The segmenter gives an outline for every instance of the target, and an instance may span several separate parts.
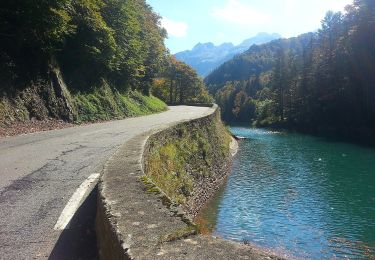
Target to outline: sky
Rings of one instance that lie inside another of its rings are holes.
[[[212,42],[217,45],[226,42],[230,42],[237,44],[255,35],[259,32],[278,33],[284,37],[293,37],[308,32],[315,31],[320,28],[320,21],[324,18],[325,14],[328,10],[337,11],[343,11],[345,6],[352,3],[352,0],[146,0],[148,4],[152,6],[154,11],[162,17],[161,23],[168,33],[168,38],[166,44],[172,54],[181,51],[191,49],[198,43]]]

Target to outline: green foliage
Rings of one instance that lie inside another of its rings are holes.
[[[29,113],[26,106],[24,105],[20,99],[21,98],[17,98],[13,100],[9,100],[8,98],[4,98],[4,99],[0,101],[0,125],[3,125],[9,122],[18,121],[23,121],[29,118]]]
[[[62,47],[66,36],[73,34],[76,28],[70,23],[72,18],[69,13],[71,6],[71,0],[26,0],[22,1],[4,0],[0,2],[0,79],[3,81],[9,81],[13,80],[20,85],[20,79],[31,79],[44,68],[46,61],[51,55]],[[6,86],[6,88],[10,88],[14,86]]]
[[[163,72],[168,71],[167,62],[170,58],[164,45],[166,32],[160,25],[160,18],[144,0],[27,0],[21,1],[5,0],[0,2],[0,78],[2,82],[0,89],[2,97],[0,110],[5,113],[4,120],[23,119],[22,115],[14,115],[9,112],[16,104],[8,105],[5,95],[16,97],[35,82],[41,79],[47,84],[51,80],[50,71],[60,67],[66,83],[74,98],[73,105],[77,110],[76,121],[92,121],[140,115],[163,111],[166,107],[165,103],[149,94],[156,78],[163,78]],[[202,82],[191,68],[184,67],[182,76],[173,80],[178,84],[180,102],[205,102],[212,101]],[[47,103],[40,117],[57,116],[65,113],[46,111],[55,109]],[[36,113],[33,105],[26,108],[27,115]]]
[[[48,66],[55,57],[71,90],[85,91],[90,90],[100,83],[103,77],[113,87],[123,92],[133,89],[148,94],[152,84],[153,80],[162,69],[166,55],[166,49],[164,45],[166,34],[165,30],[160,27],[159,16],[154,13],[149,5],[143,0],[35,0],[15,1],[5,0],[0,2],[0,65],[2,78],[10,79],[10,85],[3,88],[15,87],[16,83],[11,81],[18,78],[27,80],[39,77],[45,78],[48,71]]]
[[[252,122],[254,125],[263,126],[270,126],[274,125],[278,122],[279,118],[276,115],[275,111],[276,105],[275,105],[273,100],[269,99],[264,99],[266,100],[257,100],[256,103],[256,120]]]
[[[114,35],[117,46],[113,57],[111,75],[112,75],[114,84],[119,88],[126,89],[129,83],[135,83],[139,76],[138,71],[142,70],[143,66],[144,54],[143,44],[144,42],[141,36],[142,30],[141,19],[141,15],[133,1],[129,1],[107,0],[103,12],[103,16],[108,25],[115,31]]]
[[[74,32],[74,26],[70,25],[71,17],[68,12],[71,5],[71,0],[27,0],[21,1],[3,0],[0,5],[1,14],[0,19],[2,40],[1,44],[5,51],[14,55],[17,50],[36,52],[35,54],[40,54],[40,52],[52,52],[60,46],[66,36]]]
[[[244,81],[226,82],[226,85],[217,92],[215,96],[217,103],[221,107],[223,119],[227,121],[232,121],[249,122],[253,120],[256,116],[256,110],[257,102],[254,96],[258,89],[262,86],[257,76],[248,81]]]
[[[212,123],[201,127],[193,126],[179,126],[174,131],[175,139],[169,135],[165,143],[161,140],[150,140],[151,151],[147,158],[146,173],[153,183],[171,199],[173,203],[185,204],[194,191],[194,184],[203,178],[209,178],[214,170],[213,162],[222,161],[228,157],[229,145],[231,138],[227,130],[222,124],[218,117]]]
[[[115,119],[121,119],[123,118],[150,114],[166,110],[166,105],[160,100],[152,96],[145,96],[137,91],[131,91],[125,95],[117,91],[113,91],[105,82],[102,87],[95,90],[89,93],[77,93],[74,97],[75,104],[77,108],[78,115],[77,122],[93,121]]]
[[[160,25],[160,18],[144,0],[25,0],[21,1],[5,0],[0,2],[0,81],[0,93],[3,97],[7,95],[18,96],[34,82],[41,80],[46,83],[45,89],[49,89],[48,83],[54,80],[51,72],[60,69],[70,91],[74,97],[73,106],[77,108],[77,121],[109,120],[108,119],[147,114],[164,110],[166,104],[149,94],[157,78],[164,78],[163,73],[169,69],[167,65],[170,58],[164,44],[166,32]],[[181,65],[179,77],[173,80],[178,85],[180,102],[206,102],[211,100],[202,81],[190,67]],[[52,114],[60,114],[47,112],[42,115]],[[34,113],[31,106],[29,113]],[[161,93],[155,90],[155,94]]]
[[[186,64],[177,60],[171,55],[168,59],[168,63],[167,67],[162,75],[154,81],[153,91],[152,89],[153,94],[166,102],[170,104],[188,104],[211,103],[213,102],[213,98],[209,94],[203,81],[197,74],[193,68]]]
[[[232,120],[251,121],[258,125],[269,125],[289,127],[312,131],[324,128],[343,129],[363,128],[375,129],[375,76],[374,72],[375,62],[375,2],[371,0],[355,0],[353,4],[346,7],[346,14],[329,12],[323,20],[321,29],[316,33],[308,33],[295,38],[278,40],[259,46],[253,46],[247,51],[224,64],[207,77],[205,81],[211,93],[215,95],[217,101],[223,111],[224,118],[228,121]],[[255,112],[251,108],[252,104],[256,107]]]
[[[149,163],[152,167],[157,168],[157,165],[164,161],[165,163],[163,168],[161,168],[162,172],[152,172],[151,177],[156,184],[170,197],[177,203],[184,203],[187,196],[189,196],[193,188],[193,181],[191,177],[186,172],[184,168],[185,160],[180,154],[180,148],[183,148],[183,144],[179,143],[175,144],[169,144],[163,147],[157,152],[152,155]]]

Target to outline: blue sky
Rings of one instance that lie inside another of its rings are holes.
[[[255,35],[259,32],[278,33],[285,37],[297,36],[302,33],[317,30],[320,26],[320,22],[328,10],[339,11],[343,11],[346,5],[352,3],[352,0],[146,0],[153,8],[158,13],[163,17],[162,24],[168,31],[168,38],[166,42],[167,47],[174,53],[184,50],[190,49],[199,42],[212,42],[216,44],[220,44],[224,42],[230,42],[237,44]]]

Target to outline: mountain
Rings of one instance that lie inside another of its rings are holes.
[[[281,50],[288,50],[288,52],[298,55],[302,52],[302,47],[308,45],[314,35],[312,32],[295,37],[286,39],[279,39],[263,44],[253,45],[247,50],[220,65],[204,78],[204,80],[209,89],[212,94],[216,94],[217,90],[225,85],[226,82],[231,81],[245,81],[253,77],[258,77],[264,73],[271,73],[275,66],[277,53]]]
[[[223,118],[227,121],[236,121],[251,122],[258,126],[268,126],[290,128],[310,133],[323,134],[329,136],[342,137],[368,144],[375,144],[375,49],[375,1],[358,0],[348,7],[348,12],[344,14],[340,13],[328,12],[322,22],[321,29],[314,33],[307,33],[293,38],[276,40],[260,45],[254,45],[246,51],[221,65],[205,78],[205,82],[211,94],[215,96],[216,103],[220,106]]]
[[[240,44],[236,46],[231,43],[224,43],[216,47],[213,43],[199,43],[191,50],[184,51],[179,53],[175,54],[176,59],[184,62],[195,68],[200,76],[204,77],[206,76],[223,63],[231,59],[236,55],[241,53],[249,49],[252,45],[257,44],[261,44],[269,42],[282,37],[278,34],[274,33],[272,34],[264,33],[260,33],[255,36],[251,38],[245,40]]]

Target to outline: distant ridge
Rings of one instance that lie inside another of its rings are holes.
[[[262,32],[255,36],[245,40],[240,44],[236,46],[231,43],[224,43],[216,47],[212,42],[206,43],[199,43],[195,45],[193,49],[177,53],[175,56],[178,60],[182,61],[188,64],[197,70],[198,74],[203,77],[207,76],[209,74],[216,68],[236,55],[244,52],[249,49],[252,45],[257,44],[261,44],[269,42],[282,37],[276,33],[271,34]]]

